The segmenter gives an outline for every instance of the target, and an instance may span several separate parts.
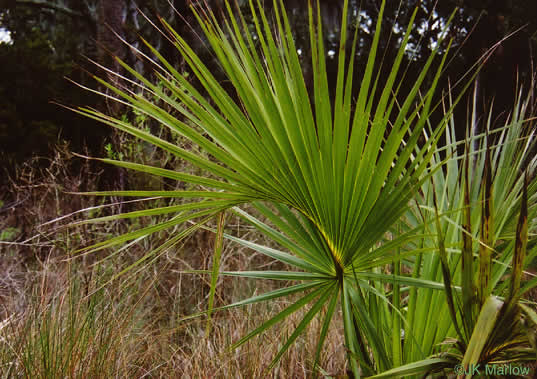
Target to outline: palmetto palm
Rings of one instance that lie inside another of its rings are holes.
[[[296,271],[229,272],[224,274],[256,278],[294,280],[300,283],[229,305],[236,306],[293,295],[299,299],[235,344],[241,344],[299,309],[310,306],[302,320],[274,359],[274,364],[315,316],[325,309],[317,354],[317,360],[338,303],[343,315],[346,345],[354,374],[383,371],[394,366],[392,336],[377,329],[378,323],[373,313],[378,304],[367,298],[379,293],[376,283],[386,282],[440,289],[442,284],[410,277],[383,273],[375,268],[414,253],[406,250],[409,242],[426,232],[421,224],[398,234],[396,223],[407,210],[411,199],[436,167],[430,165],[436,144],[449,117],[450,111],[424,142],[418,143],[432,109],[433,95],[445,61],[432,54],[409,93],[403,96],[399,91],[404,75],[401,64],[406,53],[410,25],[388,77],[378,77],[377,53],[383,6],[357,97],[353,89],[353,58],[357,39],[347,36],[348,2],[344,4],[335,99],[330,98],[320,16],[309,6],[311,49],[313,68],[313,95],[308,93],[291,32],[282,3],[274,2],[275,31],[259,5],[251,1],[251,8],[255,32],[251,33],[241,13],[228,6],[229,16],[221,26],[209,11],[198,11],[199,21],[219,63],[233,87],[233,97],[226,91],[183,39],[163,22],[175,44],[206,93],[210,101],[154,49],[156,74],[162,84],[157,86],[120,61],[142,89],[182,116],[178,119],[140,94],[100,81],[132,108],[149,116],[179,135],[199,146],[205,155],[195,153],[161,139],[126,122],[90,109],[79,109],[81,113],[131,134],[197,166],[205,174],[195,175],[140,164],[102,159],[108,163],[196,185],[200,189],[180,191],[134,191],[104,192],[99,195],[180,197],[196,199],[184,204],[102,218],[93,221],[167,214],[172,215],[168,221],[104,241],[87,249],[92,251],[120,244],[193,220],[196,225],[170,239],[161,249],[171,246],[196,227],[227,210],[235,212],[283,247],[281,251],[229,236],[229,238],[294,267]],[[239,208],[248,202],[273,224],[272,228]],[[428,88],[422,87],[434,61],[435,67]],[[392,307],[385,296],[379,300],[385,307]]]
[[[523,272],[537,256],[537,249],[534,238],[537,225],[537,181],[534,174],[537,160],[531,151],[535,145],[534,132],[528,127],[532,96],[523,100],[520,94],[508,119],[502,127],[494,129],[490,115],[482,121],[487,132],[476,134],[478,119],[474,109],[467,130],[473,132],[463,141],[455,141],[455,127],[453,121],[446,131],[446,146],[441,149],[448,157],[442,169],[437,171],[423,185],[416,202],[418,206],[412,208],[406,218],[409,225],[424,225],[431,233],[416,244],[415,251],[419,253],[409,263],[413,270],[413,276],[428,280],[445,282],[445,291],[436,291],[425,288],[411,288],[404,309],[402,350],[398,363],[403,364],[376,377],[420,377],[427,372],[439,372],[452,374],[455,366],[462,363],[470,373],[472,366],[490,364],[498,365],[535,359],[535,327],[537,323],[537,314],[520,300],[521,295],[537,284],[536,278],[522,286],[520,280]],[[433,247],[438,254],[420,254],[419,249]],[[434,154],[433,161],[442,161],[440,150]]]

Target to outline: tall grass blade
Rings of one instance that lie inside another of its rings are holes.
[[[393,365],[397,367],[403,364],[401,337],[401,333],[397,333],[397,331],[401,331],[401,293],[399,284],[395,283],[392,290],[392,301],[394,309],[392,312],[392,353]],[[397,252],[397,259],[393,263],[393,273],[394,277],[402,275],[401,274],[400,249],[398,247]],[[400,235],[400,228],[397,229]]]
[[[492,282],[491,273],[492,275],[492,258],[494,233],[493,229],[494,225],[492,217],[493,213],[492,180],[492,171],[490,155],[491,146],[490,136],[487,131],[485,158],[484,163],[484,173],[482,189],[482,208],[481,217],[480,238],[481,242],[479,246],[479,278],[478,287],[480,303],[482,306],[488,298],[491,292]]]
[[[469,340],[471,332],[474,327],[474,304],[476,293],[474,281],[473,254],[473,237],[472,232],[470,194],[470,176],[469,172],[470,158],[470,146],[467,138],[465,149],[464,172],[463,214],[462,237],[462,281],[461,285],[462,289],[462,321],[467,341]]]
[[[455,329],[461,341],[464,341],[464,337],[460,330],[458,318],[457,319],[458,310],[455,306],[455,303],[452,288],[451,270],[448,262],[448,258],[445,246],[444,233],[443,233],[439,218],[436,192],[434,188],[434,181],[433,184],[433,201],[435,209],[436,217],[435,219],[439,253],[441,263],[443,280],[444,280],[446,298],[453,326]]]
[[[527,188],[528,186],[527,171],[524,176],[524,183],[521,203],[520,214],[516,230],[515,243],[515,247],[513,259],[511,279],[507,304],[517,303],[520,295],[519,291],[524,268],[524,262],[526,255],[526,250],[528,242],[528,198]]]

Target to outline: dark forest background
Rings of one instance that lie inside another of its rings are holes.
[[[143,16],[140,11],[157,24],[161,16],[184,36],[209,65],[212,61],[211,53],[206,48],[189,7],[198,1],[181,0],[1,0],[0,5],[0,28],[10,35],[10,40],[0,44],[0,167],[3,172],[10,172],[19,164],[32,156],[46,156],[61,139],[67,141],[71,150],[80,151],[87,146],[93,154],[102,155],[103,147],[111,133],[109,129],[61,107],[55,103],[77,106],[84,105],[100,108],[117,115],[126,111],[83,89],[66,79],[94,88],[99,88],[88,72],[106,76],[90,60],[119,71],[110,56],[119,56],[145,74],[151,76],[151,67],[119,40],[118,36],[143,50],[138,36],[143,36],[181,70],[187,70],[174,48]],[[530,87],[537,47],[537,2],[524,0],[410,0],[402,3],[390,0],[387,5],[381,39],[382,53],[387,64],[392,59],[414,9],[419,9],[406,60],[411,63],[408,83],[437,44],[437,40],[449,17],[455,12],[453,20],[447,32],[453,41],[449,66],[444,77],[444,88],[458,80],[482,57],[490,53],[479,76],[478,105],[483,112],[494,101],[494,116],[502,119],[513,104],[518,86],[523,85],[527,91]],[[382,0],[351,1],[351,16],[361,15],[359,23],[352,23],[351,28],[359,28],[359,47],[355,56],[358,66],[355,80],[359,83],[360,67],[364,66]],[[337,45],[343,1],[320,0],[331,74],[335,74]],[[286,5],[303,61],[306,80],[310,76],[307,29],[307,0],[285,0]],[[460,106],[457,115],[459,133],[464,133],[467,97]],[[209,5],[220,16],[225,9],[223,0],[208,0]],[[248,14],[248,1],[238,0],[238,5]],[[272,1],[264,1],[265,7],[270,10]]]

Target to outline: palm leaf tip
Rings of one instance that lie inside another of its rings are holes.
[[[419,227],[385,242],[386,237],[407,210],[409,201],[440,165],[430,164],[447,118],[442,119],[425,143],[418,141],[434,108],[433,98],[445,61],[445,55],[432,76],[428,74],[435,61],[436,51],[430,56],[408,94],[400,94],[402,68],[412,25],[408,27],[395,61],[385,79],[376,74],[382,17],[386,1],[382,5],[366,67],[359,88],[354,88],[354,56],[358,42],[358,29],[354,33],[350,58],[346,56],[348,50],[347,31],[349,0],[344,1],[334,99],[329,85],[319,1],[316,14],[310,1],[308,7],[309,27],[313,72],[313,92],[309,95],[292,36],[283,1],[274,1],[274,18],[267,18],[260,1],[250,0],[252,27],[258,40],[255,44],[243,15],[226,1],[224,18],[217,17],[208,9],[195,7],[194,12],[231,91],[186,41],[163,20],[165,27],[199,84],[199,88],[193,85],[155,49],[149,46],[157,59],[163,89],[125,65],[121,64],[150,93],[163,102],[162,106],[129,91],[107,84],[108,88],[135,110],[151,117],[174,133],[198,146],[202,153],[176,147],[123,121],[88,110],[85,114],[165,150],[201,169],[202,173],[196,175],[129,162],[104,160],[109,163],[198,186],[196,190],[168,192],[169,197],[197,197],[204,199],[192,205],[123,216],[157,215],[169,211],[191,211],[167,222],[94,246],[94,250],[108,247],[202,217],[210,218],[245,203],[266,202],[269,206],[255,208],[270,219],[276,227],[271,227],[239,210],[235,211],[259,230],[283,246],[290,252],[257,245],[223,233],[223,219],[219,219],[209,299],[207,333],[210,329],[210,317],[214,309],[215,288],[219,274],[264,279],[310,282],[313,286],[296,287],[282,294],[304,293],[300,299],[237,342],[238,346],[302,308],[311,305],[297,328],[275,357],[272,366],[327,303],[329,308],[323,326],[316,355],[316,364],[341,292],[345,337],[353,372],[389,368],[393,363],[387,351],[395,351],[400,364],[405,351],[388,345],[400,341],[400,325],[394,338],[386,338],[387,332],[374,327],[380,317],[373,311],[391,309],[395,325],[399,325],[403,306],[396,304],[394,312],[378,281],[436,289],[443,288],[439,283],[396,275],[383,275],[371,269],[402,258],[393,252],[412,244],[408,237],[419,232]],[[222,237],[236,242],[304,271],[219,272]],[[428,361],[418,369],[442,363]],[[142,192],[124,191],[134,196]],[[276,298],[275,292],[264,300]],[[271,213],[269,205],[279,211]]]

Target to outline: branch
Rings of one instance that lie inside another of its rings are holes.
[[[79,12],[74,11],[68,8],[45,1],[41,0],[16,0],[15,3],[18,6],[28,6],[32,7],[49,9],[61,12],[74,17],[81,17],[85,18],[86,16]]]

